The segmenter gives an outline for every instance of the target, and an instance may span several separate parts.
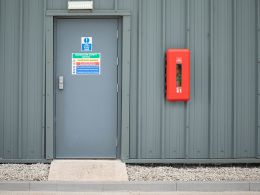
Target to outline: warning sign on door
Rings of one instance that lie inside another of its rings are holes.
[[[90,52],[92,51],[92,37],[81,37],[81,51]]]
[[[72,53],[72,74],[75,75],[100,75],[101,73],[101,54],[99,53]]]

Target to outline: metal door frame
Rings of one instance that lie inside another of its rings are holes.
[[[121,36],[121,45],[118,45],[119,51],[118,53],[119,57],[119,63],[121,74],[119,74],[119,90],[118,99],[118,112],[121,116],[118,116],[118,138],[117,157],[124,161],[129,159],[129,131],[130,125],[129,121],[130,111],[130,40],[131,38],[130,33],[131,29],[130,20],[130,13],[127,11],[112,11],[102,10],[90,12],[71,12],[67,10],[52,10],[50,11],[46,11],[45,22],[45,60],[44,64],[45,74],[45,143],[45,149],[46,159],[55,159],[55,112],[54,114],[55,106],[54,81],[54,22],[55,18],[100,18],[104,19],[111,18],[117,18],[121,19]],[[119,44],[120,42],[120,35],[119,37]],[[120,31],[120,24],[119,29]],[[121,83],[120,81],[121,76]]]
[[[121,99],[121,91],[120,89],[122,81],[121,80],[121,68],[122,68],[118,63],[117,74],[118,91],[117,94],[117,106],[116,111],[117,119],[116,123],[117,127],[116,132],[116,148],[115,153],[116,151],[116,157],[107,158],[107,157],[101,158],[103,157],[96,157],[99,159],[115,159],[120,157],[120,145],[117,144],[120,143],[120,132],[119,130],[121,118],[121,103],[120,105]],[[63,158],[57,157],[56,152],[56,139],[58,135],[56,131],[56,118],[57,114],[56,107],[56,96],[55,92],[57,91],[57,86],[58,85],[54,84],[54,112],[53,110],[54,120],[54,158],[59,159],[70,159],[68,158]],[[121,22],[120,17],[106,17],[105,19],[115,19],[117,22],[118,37],[117,40],[117,52],[116,54],[119,60],[120,59],[121,59]],[[54,26],[53,24],[54,30],[54,53],[55,55],[55,50],[58,46],[55,47],[55,42],[57,38],[57,21],[60,19],[65,19],[63,20],[70,19],[97,19],[97,17],[93,18],[93,17],[54,17]],[[54,55],[54,67],[53,65],[54,82],[56,82],[55,80],[55,76],[57,73],[57,66],[56,61],[57,56]],[[75,157],[75,159],[82,159],[82,157]],[[86,157],[86,159],[90,159],[92,158]],[[103,19],[105,18],[99,18],[98,16],[98,19]],[[119,61],[120,64],[120,60]]]

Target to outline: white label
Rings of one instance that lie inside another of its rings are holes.
[[[88,9],[92,10],[93,8],[93,1],[68,1],[68,9]]]

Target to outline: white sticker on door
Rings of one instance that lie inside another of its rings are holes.
[[[92,37],[81,37],[81,51],[86,52],[91,52],[92,50]]]
[[[99,53],[72,53],[72,74],[75,75],[100,75],[101,73],[101,54]]]

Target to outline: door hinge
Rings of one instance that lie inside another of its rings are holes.
[[[117,40],[119,36],[119,31],[117,29]]]
[[[118,140],[116,138],[116,148],[118,145]]]
[[[119,85],[117,83],[117,94],[119,90]]]
[[[119,64],[119,58],[117,56],[117,67]]]

